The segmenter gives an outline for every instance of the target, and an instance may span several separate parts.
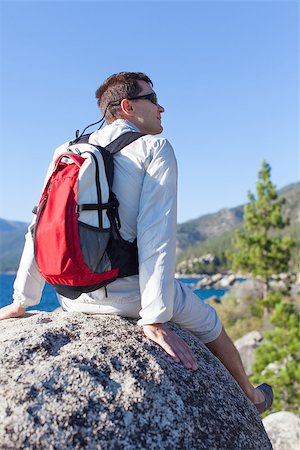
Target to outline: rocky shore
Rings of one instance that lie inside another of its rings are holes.
[[[93,449],[130,450],[143,449],[208,450],[227,449],[268,450],[272,447],[261,420],[255,409],[226,370],[197,338],[173,325],[169,325],[191,346],[200,367],[197,372],[191,372],[173,361],[156,345],[144,337],[135,321],[113,316],[94,316],[57,311],[53,313],[30,314],[22,319],[12,319],[0,322],[0,446],[1,450],[14,449]]]
[[[232,286],[236,283],[242,280],[241,276],[232,273],[224,274],[219,273],[211,275],[203,274],[196,274],[184,275],[176,273],[175,276],[177,278],[195,278],[200,280],[190,284],[193,289],[200,289],[211,288],[218,289],[227,288]]]
[[[199,279],[196,282],[190,283],[190,287],[194,290],[199,289],[230,289],[247,281],[249,289],[251,285],[255,291],[259,290],[263,291],[263,283],[259,278],[253,279],[249,275],[227,272],[229,273],[218,273],[210,275],[206,274],[184,274],[176,273],[174,277],[178,278]],[[300,295],[300,274],[294,275],[294,276],[288,273],[281,273],[283,274],[273,275],[273,276],[270,282],[270,288],[277,291],[283,291],[290,287],[291,296],[298,299]]]

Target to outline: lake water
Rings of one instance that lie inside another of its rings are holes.
[[[28,308],[28,310],[38,310],[50,312],[59,307],[60,305],[57,299],[54,288],[50,285],[46,283],[43,293],[41,301],[38,305]],[[15,278],[15,274],[0,274],[0,307],[6,306],[12,302],[13,285]],[[204,300],[212,296],[222,297],[229,289],[198,289],[200,290],[195,290],[195,294],[200,298],[198,299]],[[201,278],[179,278],[179,280],[186,284],[190,286]]]

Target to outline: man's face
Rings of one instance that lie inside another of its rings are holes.
[[[130,120],[135,124],[136,124],[140,131],[146,134],[158,134],[162,132],[163,128],[161,124],[161,115],[164,111],[164,109],[161,105],[153,103],[150,99],[144,98],[139,98],[141,99],[129,100],[131,105],[133,114],[132,120],[128,118]],[[139,97],[145,95],[150,94],[154,92],[150,85],[144,81],[137,81],[142,89],[140,93],[136,96]]]

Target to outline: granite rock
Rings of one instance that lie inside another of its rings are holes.
[[[262,341],[263,337],[261,333],[257,331],[251,331],[239,339],[234,342],[235,345],[240,355],[246,372],[248,376],[252,376],[252,367],[254,360],[255,351]]]
[[[76,450],[83,449],[98,450],[177,449],[202,450],[227,449],[268,450],[272,447],[261,420],[255,409],[223,366],[196,337],[174,325],[169,325],[191,346],[200,366],[197,372],[190,371],[172,360],[156,345],[144,337],[135,320],[112,316],[90,315],[58,311],[54,313],[42,313],[30,315],[22,319],[12,319],[0,322],[0,450],[19,449]]]
[[[293,413],[285,411],[281,411],[269,415],[263,419],[263,423],[271,441],[273,446],[273,450],[296,450],[300,448],[300,417]]]
[[[255,299],[259,300],[263,298],[264,290],[264,284],[260,280],[256,279],[246,279],[248,280],[236,284],[231,290],[232,295],[236,298],[237,302],[242,304],[247,303],[249,299]]]

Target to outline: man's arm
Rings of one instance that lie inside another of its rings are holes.
[[[194,370],[198,368],[194,356],[186,343],[165,325],[173,316],[175,255],[176,249],[177,207],[177,164],[172,147],[167,140],[154,138],[153,143],[154,148],[153,155],[145,174],[140,200],[140,205],[137,224],[137,237],[139,253],[139,277],[142,308],[140,312],[141,319],[137,323],[142,326],[146,336],[159,345],[177,362],[183,363],[186,367]]]
[[[38,270],[35,262],[33,240],[31,231],[34,221],[33,221],[29,228],[25,238],[25,243],[16,278],[14,284],[13,303],[0,309],[0,320],[17,317],[23,317],[27,307],[37,305],[40,301],[45,282]]]

